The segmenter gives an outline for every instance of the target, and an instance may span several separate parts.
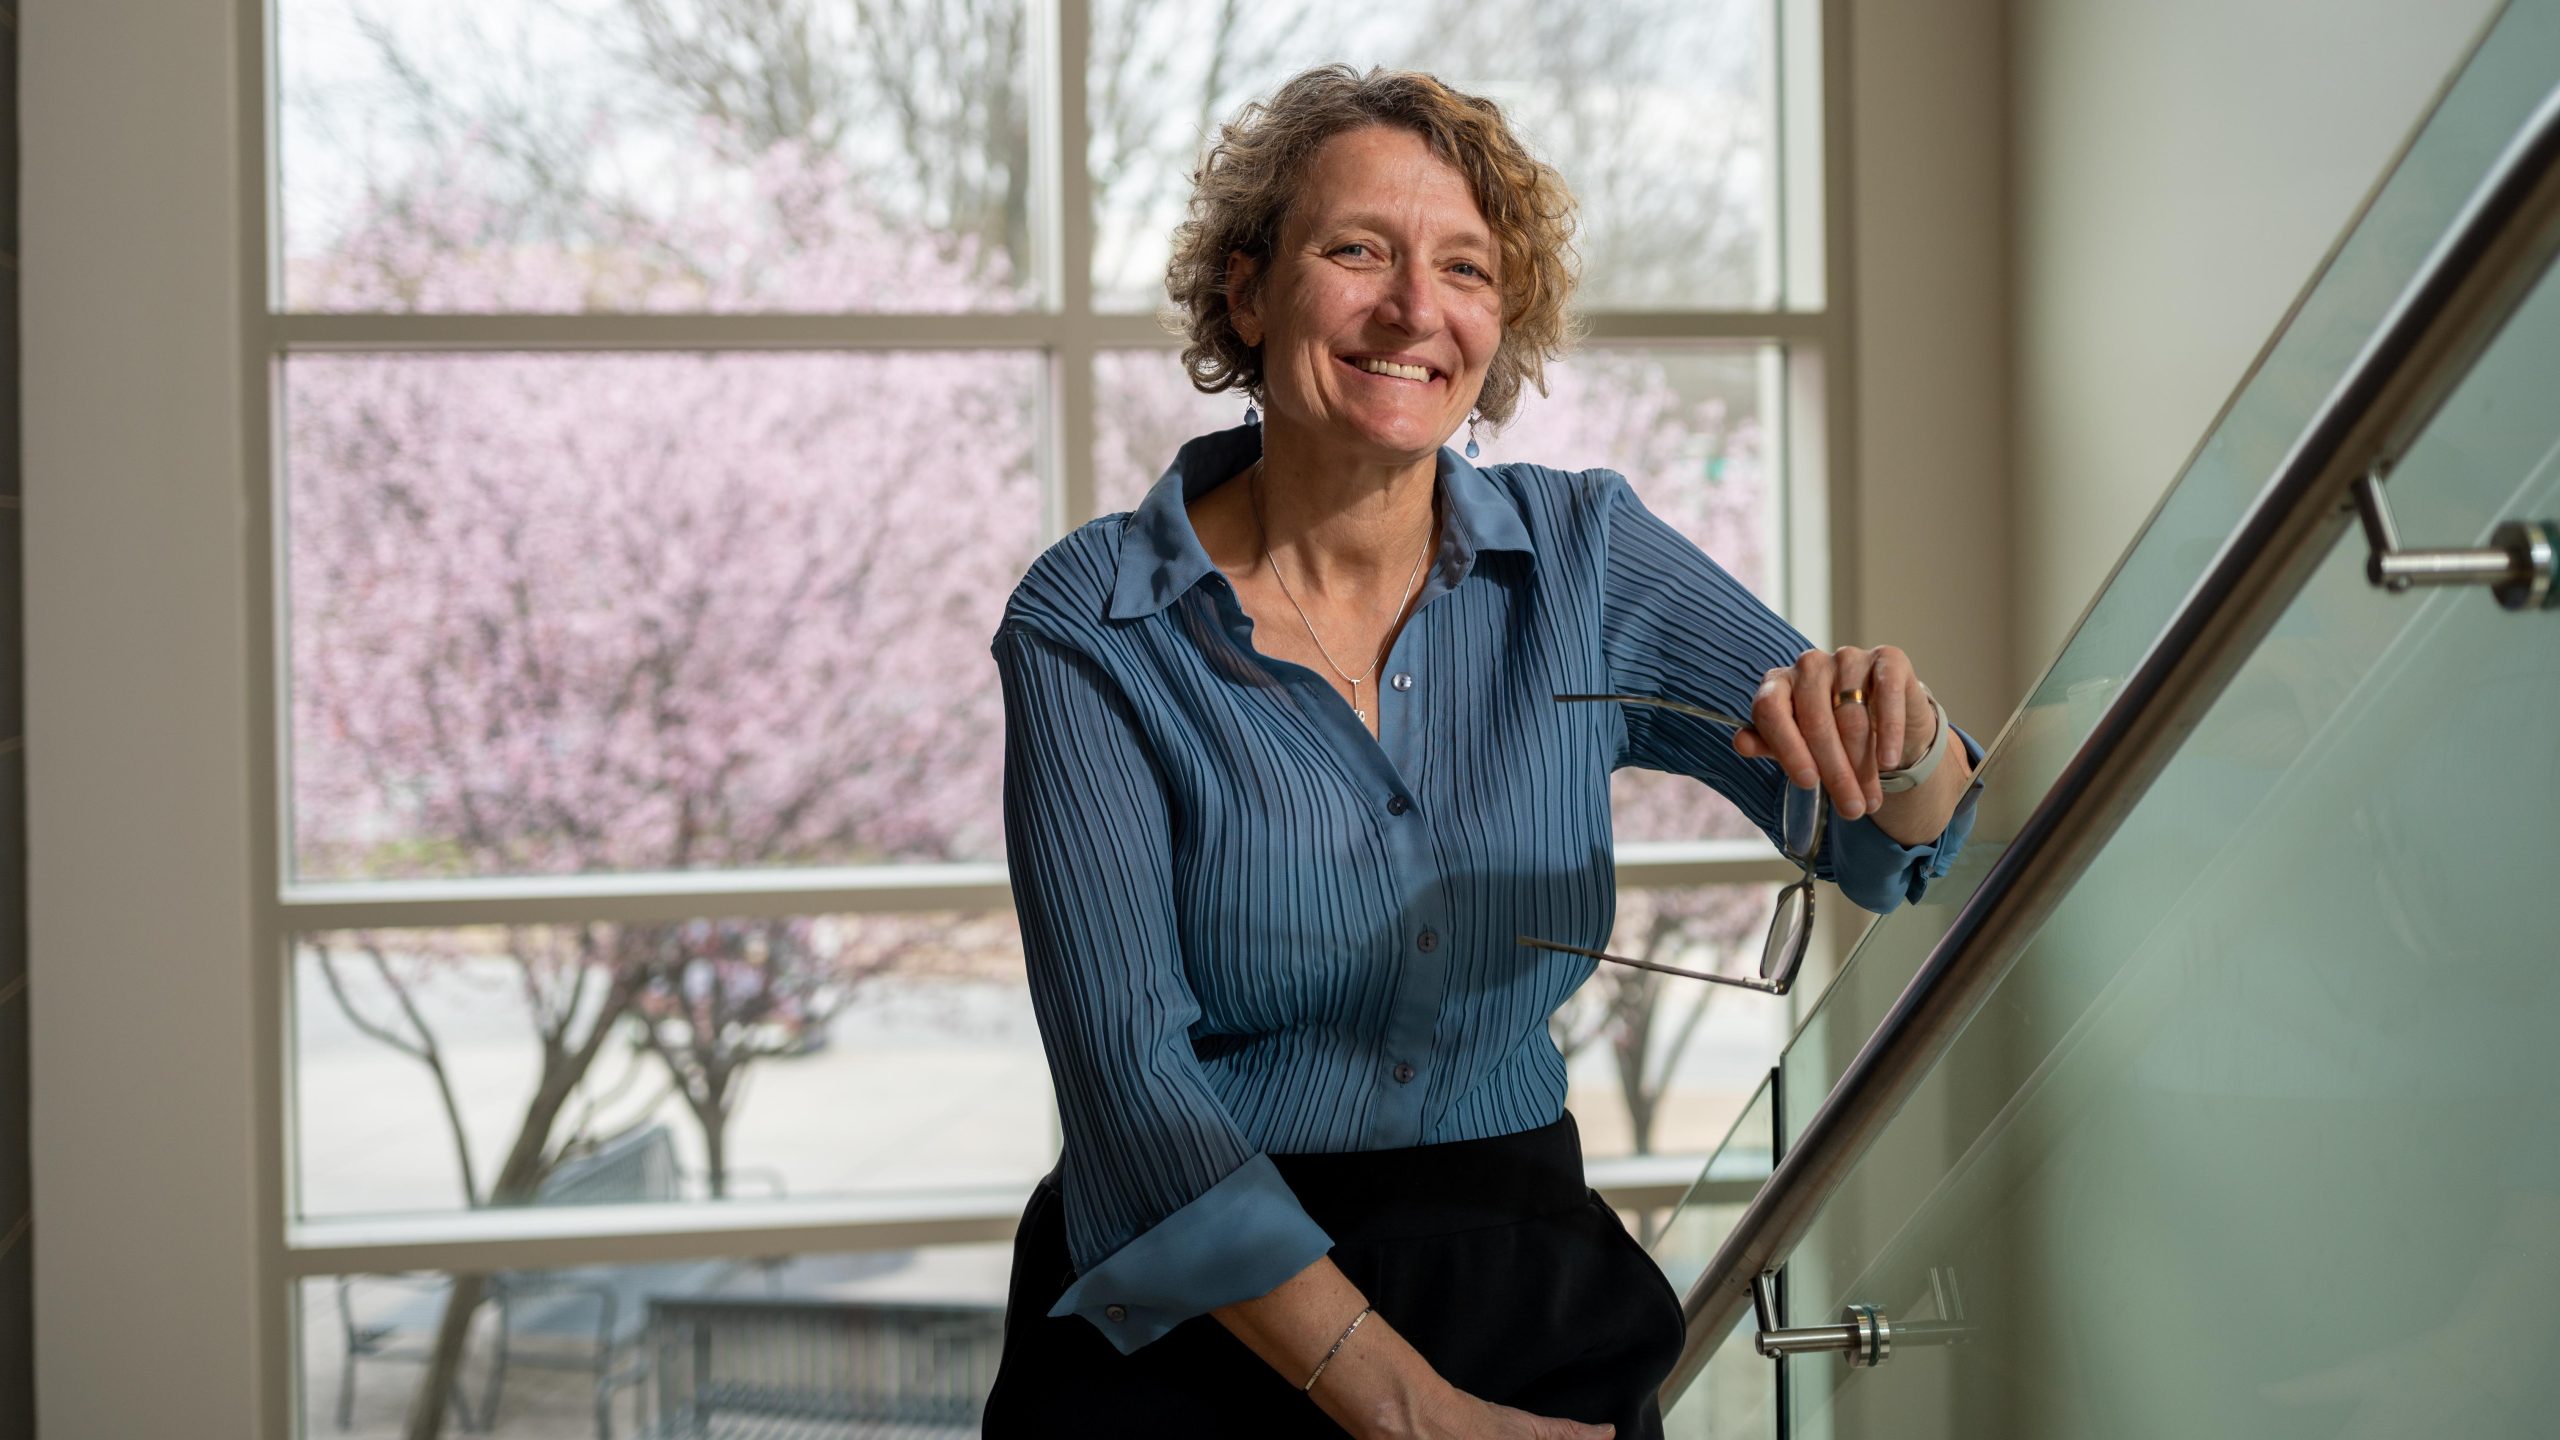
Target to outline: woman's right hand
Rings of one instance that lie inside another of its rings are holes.
[[[1312,1399],[1325,1414],[1359,1440],[1614,1440],[1614,1427],[1546,1417],[1489,1403],[1458,1388],[1437,1372],[1384,1315],[1377,1314],[1329,1256],[1321,1256],[1266,1294],[1211,1310],[1243,1344],[1293,1382],[1330,1343],[1334,1352],[1315,1366]],[[1343,1314],[1354,1314],[1352,1328],[1342,1328]]]
[[[1614,1426],[1541,1416],[1488,1402],[1452,1386],[1447,1388],[1439,1403],[1417,1417],[1417,1426],[1410,1432],[1415,1440],[1614,1440]]]

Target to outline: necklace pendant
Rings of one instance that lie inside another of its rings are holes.
[[[1354,706],[1355,715],[1364,725],[1368,723],[1369,718],[1367,713],[1364,709]]]

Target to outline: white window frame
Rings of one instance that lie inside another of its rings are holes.
[[[1047,199],[1044,289],[1055,307],[1003,315],[300,315],[279,313],[273,7],[282,0],[240,0],[244,155],[240,245],[259,282],[244,287],[243,445],[250,486],[251,808],[255,970],[257,1149],[266,1214],[261,1246],[267,1394],[292,1404],[296,1349],[288,1291],[307,1278],[391,1270],[479,1271],[1006,1240],[1022,1201],[1016,1188],[771,1202],[484,1211],[400,1218],[292,1219],[291,978],[295,936],[340,928],[1003,909],[1012,903],[1000,863],[353,883],[290,882],[282,510],[279,380],[285,356],[322,352],[740,350],[991,347],[1043,350],[1050,368],[1040,435],[1049,538],[1094,512],[1094,358],[1102,351],[1177,346],[1149,317],[1092,311],[1090,190],[1085,155],[1087,0],[1033,0],[1037,92],[1051,123],[1035,127],[1035,193]],[[1775,346],[1764,384],[1781,485],[1782,608],[1817,644],[1856,609],[1850,531],[1829,522],[1853,497],[1846,47],[1823,41],[1841,32],[1848,0],[1776,0],[1775,42],[1766,79],[1776,98],[1777,219],[1770,236],[1778,299],[1774,309],[1586,312],[1591,344],[1751,342]],[[1755,841],[1621,843],[1617,876],[1625,888],[1784,881],[1795,869]],[[1696,1176],[1696,1157],[1654,1156],[1592,1162],[1593,1184],[1625,1209],[1674,1204]]]

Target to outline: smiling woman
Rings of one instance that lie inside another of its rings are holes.
[[[1090,1428],[1130,1436],[1660,1437],[1655,1392],[1684,1343],[1680,1308],[1661,1272],[1587,1183],[1549,1019],[1593,973],[1589,956],[1519,945],[1531,933],[1596,949],[1612,921],[1610,773],[1632,766],[1696,778],[1778,840],[1788,769],[1817,765],[1840,811],[1811,867],[1872,910],[1917,897],[1963,841],[1973,747],[1901,721],[1917,682],[1898,650],[1820,652],[1640,501],[1616,471],[1474,464],[1443,445],[1463,422],[1507,420],[1566,338],[1574,206],[1558,175],[1523,149],[1494,105],[1418,73],[1311,70],[1225,127],[1203,166],[1167,281],[1190,329],[1185,362],[1202,392],[1245,390],[1268,420],[1193,438],[1134,511],[1096,519],[1046,550],[1011,596],[993,645],[1005,701],[1005,840],[1030,989],[1061,1107],[1062,1159],[1027,1203],[1017,1235],[1002,1362],[984,1421],[991,1440]],[[1753,718],[1739,733],[1648,706],[1556,706],[1570,693],[1642,694]],[[1933,740],[1950,751],[1930,783],[1875,809],[1869,791]],[[1880,696],[1881,724],[1830,715],[1832,685]],[[1787,698],[1821,697],[1800,725]]]

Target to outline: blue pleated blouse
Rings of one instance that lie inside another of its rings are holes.
[[[1192,530],[1185,505],[1258,457],[1261,431],[1248,425],[1191,440],[1136,510],[1092,520],[1042,553],[1010,598],[992,644],[1006,714],[1003,823],[1030,989],[1063,1123],[1060,1188],[1075,1279],[1050,1313],[1085,1315],[1125,1354],[1212,1308],[1266,1293],[1332,1248],[1267,1156],[1402,1147],[1520,1132],[1560,1118],[1567,1072],[1547,1023],[1598,962],[1516,944],[1519,934],[1602,948],[1611,933],[1615,898],[1609,775],[1625,765],[1687,775],[1715,787],[1776,842],[1784,779],[1774,762],[1741,759],[1723,727],[1656,707],[1555,703],[1554,694],[1603,691],[1662,696],[1745,715],[1765,670],[1793,663],[1809,642],[1643,504],[1620,474],[1437,458],[1443,536],[1410,617],[1378,671],[1376,739],[1323,677],[1254,649],[1251,620]],[[1873,825],[1832,816],[1817,869],[1864,909],[1887,911],[1945,872],[1973,821],[1972,791],[1936,842],[1905,847]]]

